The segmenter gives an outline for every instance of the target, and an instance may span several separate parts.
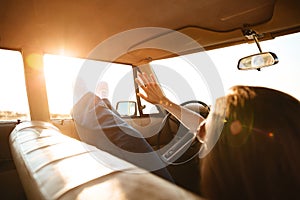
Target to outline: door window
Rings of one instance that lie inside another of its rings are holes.
[[[25,80],[24,71],[24,66],[21,53],[18,51],[0,49],[0,110],[0,121],[28,120],[30,118],[28,102],[27,97]]]

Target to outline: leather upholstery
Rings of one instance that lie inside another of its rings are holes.
[[[154,175],[131,164],[109,154],[94,147],[64,135],[54,126],[49,123],[39,122],[24,122],[17,126],[10,135],[10,146],[15,164],[28,199],[114,199],[181,199],[201,199],[201,197],[195,195]]]

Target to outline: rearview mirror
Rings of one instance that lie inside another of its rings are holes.
[[[116,109],[118,113],[122,116],[136,116],[137,114],[136,106],[136,102],[132,101],[121,101],[117,103]]]
[[[260,68],[266,67],[274,65],[278,63],[278,60],[277,55],[271,52],[264,52],[262,53],[256,54],[245,57],[240,59],[237,66],[239,70],[247,70],[256,69],[260,70]]]

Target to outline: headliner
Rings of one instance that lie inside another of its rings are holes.
[[[50,1],[44,0],[1,0],[0,15],[0,47],[12,49],[29,49],[37,52],[59,54],[63,48],[65,52],[70,52],[70,56],[137,65],[143,62],[189,53],[198,52],[204,49],[187,47],[180,42],[174,42],[174,33],[167,29],[176,30],[187,35],[207,50],[247,42],[242,30],[249,27],[261,35],[260,40],[270,39],[282,35],[300,31],[300,0],[254,0],[250,1],[230,0],[184,0],[180,1],[160,0],[147,1],[135,0],[124,1],[120,0],[111,1],[91,0],[80,0],[76,1],[70,0],[54,0]],[[166,29],[154,29],[158,31],[148,31],[119,40],[112,45],[108,43],[98,54],[90,54],[93,49],[116,34],[143,27],[160,27]],[[153,44],[161,44],[162,40],[170,45],[177,46],[173,51],[156,48],[148,48]],[[116,51],[121,51],[123,55],[114,56]]]

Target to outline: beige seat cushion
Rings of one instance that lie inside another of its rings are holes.
[[[16,127],[10,136],[10,146],[15,164],[28,199],[114,199],[181,199],[201,199],[201,198],[129,163],[124,161],[94,147],[64,135],[55,127],[48,123],[38,122],[25,122]]]

